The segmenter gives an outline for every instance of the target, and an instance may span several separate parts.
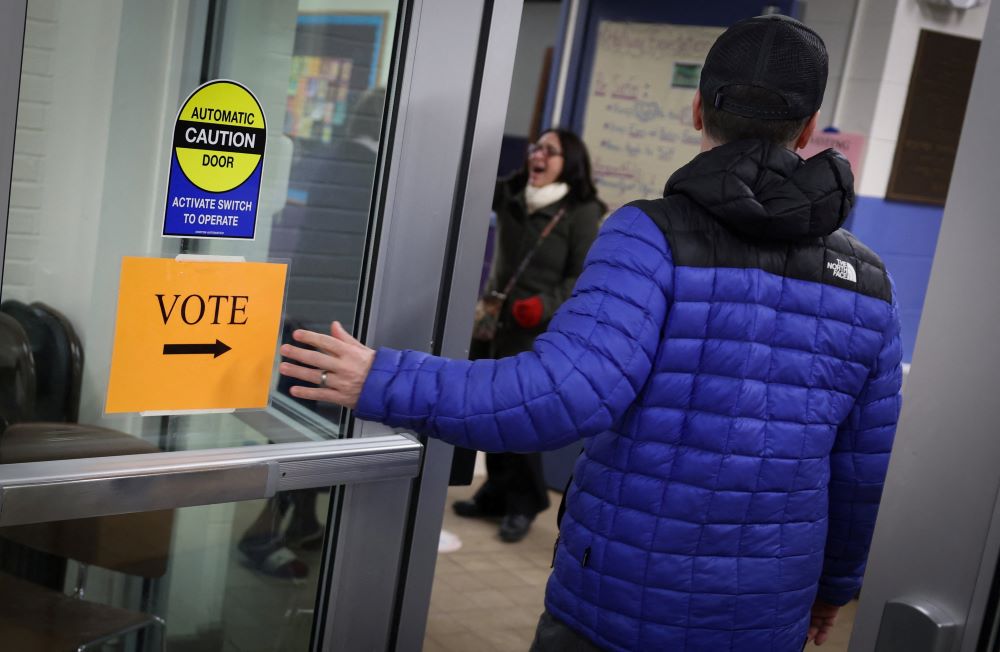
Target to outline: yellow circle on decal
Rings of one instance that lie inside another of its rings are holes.
[[[266,128],[263,110],[256,98],[247,88],[233,81],[217,80],[202,85],[190,95],[180,110],[174,130],[174,150],[181,169],[191,183],[202,190],[219,193],[235,189],[247,180],[257,168],[263,158],[266,136]]]

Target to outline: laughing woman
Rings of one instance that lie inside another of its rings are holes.
[[[495,336],[490,342],[473,341],[473,358],[502,358],[531,350],[536,337],[544,332],[555,311],[570,297],[588,251],[596,237],[605,206],[597,199],[588,152],[579,137],[566,130],[549,130],[529,147],[524,168],[512,177],[498,181],[492,207],[497,216],[497,244],[486,294],[499,293],[505,296]],[[453,508],[458,515],[468,517],[502,518],[499,533],[503,541],[516,542],[525,537],[536,514],[550,506],[542,469],[541,453],[487,453],[488,479],[471,500],[455,502]]]

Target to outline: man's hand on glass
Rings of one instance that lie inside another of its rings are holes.
[[[366,379],[374,361],[375,351],[352,337],[338,321],[331,323],[330,336],[306,330],[295,330],[292,336],[296,341],[309,346],[316,350],[303,348],[289,344],[282,345],[280,352],[283,357],[302,363],[302,365],[285,362],[280,363],[279,371],[283,375],[316,385],[316,387],[296,385],[291,388],[291,395],[297,398],[334,403],[352,409],[356,406]]]

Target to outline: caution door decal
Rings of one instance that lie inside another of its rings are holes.
[[[263,111],[255,96],[242,84],[226,80],[215,80],[202,85],[189,96],[179,111],[175,125],[163,230],[163,236],[253,239],[265,151],[266,129]]]

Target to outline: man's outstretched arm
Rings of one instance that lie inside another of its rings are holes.
[[[429,434],[457,445],[489,451],[528,451],[552,449],[611,428],[632,403],[652,369],[672,291],[672,265],[665,238],[652,221],[636,208],[626,207],[610,217],[593,246],[571,299],[556,313],[547,332],[538,338],[532,351],[501,360],[455,361],[419,352],[381,348],[376,355],[335,326],[332,337],[299,331],[295,339],[321,349],[317,353],[285,344],[281,354],[317,369],[283,362],[280,372],[316,384],[322,369],[328,370],[326,388],[293,387],[295,397],[336,402],[354,408],[360,417]]]

